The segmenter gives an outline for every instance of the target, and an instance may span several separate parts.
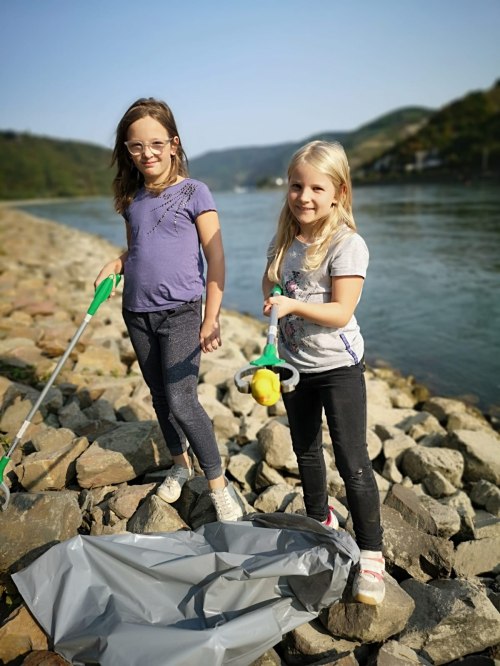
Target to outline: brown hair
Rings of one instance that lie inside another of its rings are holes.
[[[178,176],[188,177],[188,161],[182,146],[173,113],[165,102],[151,98],[139,98],[128,108],[117,126],[115,143],[111,165],[117,164],[117,172],[113,182],[114,204],[118,213],[123,214],[126,209],[134,198],[137,192],[144,184],[144,177],[136,168],[124,143],[127,139],[128,130],[131,124],[140,119],[148,116],[159,122],[167,131],[170,137],[179,137],[176,153],[171,156],[171,167],[168,179],[155,188],[149,189],[156,193],[161,192],[165,187],[174,183]]]

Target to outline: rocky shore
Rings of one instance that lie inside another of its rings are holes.
[[[414,380],[387,369],[367,369],[369,445],[381,497],[387,568],[385,601],[376,607],[353,603],[348,585],[341,601],[320,614],[318,619],[291,632],[254,664],[296,666],[325,664],[396,666],[400,664],[500,664],[500,436],[482,413],[457,400],[432,395]],[[66,663],[24,605],[11,577],[55,544],[79,534],[104,535],[127,532],[146,533],[194,529],[216,519],[201,472],[187,484],[179,501],[170,507],[153,495],[171,461],[121,318],[120,296],[103,303],[68,360],[6,468],[4,478],[12,493],[9,509],[0,513],[0,664],[35,666]],[[85,314],[93,296],[92,282],[99,268],[119,250],[106,241],[8,208],[0,208],[0,445],[6,451]],[[264,323],[226,310],[222,316],[223,348],[202,358],[199,396],[212,420],[227,474],[251,512],[304,512],[301,488],[282,401],[266,409],[234,388],[233,373],[262,353],[265,337]],[[352,530],[342,481],[337,471],[327,430],[323,431],[329,490],[342,529]]]

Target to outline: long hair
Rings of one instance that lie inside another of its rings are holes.
[[[338,142],[313,141],[300,148],[292,157],[288,169],[288,182],[296,167],[302,163],[306,163],[328,177],[335,188],[337,204],[332,207],[328,215],[316,222],[315,229],[315,239],[307,249],[303,269],[307,271],[316,270],[322,263],[331,244],[333,236],[342,231],[349,235],[357,230],[352,211],[352,187],[349,168],[346,154],[342,146]],[[274,257],[269,267],[268,276],[270,281],[279,283],[280,279],[283,260],[294,239],[300,231],[299,223],[290,209],[287,196],[279,217],[274,247]]]
[[[170,137],[179,137],[179,142],[176,153],[171,156],[171,168],[167,180],[156,187],[148,188],[158,195],[165,187],[174,183],[179,175],[188,178],[188,161],[182,146],[173,113],[167,104],[151,97],[138,99],[128,108],[117,126],[115,144],[112,156],[112,165],[117,164],[117,171],[113,182],[114,204],[118,213],[123,214],[126,209],[134,198],[137,192],[144,184],[144,177],[137,169],[124,143],[127,139],[128,130],[131,124],[140,119],[148,116],[159,122],[167,131]]]

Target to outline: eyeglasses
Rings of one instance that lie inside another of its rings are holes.
[[[152,154],[157,156],[162,154],[163,151],[166,147],[172,140],[172,138],[169,138],[165,140],[153,140],[152,142],[130,141],[124,142],[130,154],[134,156],[139,156],[143,154],[147,147],[150,149]]]

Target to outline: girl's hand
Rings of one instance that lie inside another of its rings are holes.
[[[97,276],[94,282],[94,289],[98,289],[97,288],[101,282],[112,274],[116,275],[121,272],[121,260],[114,260],[107,263],[101,270]],[[110,297],[116,295],[116,291],[113,287]]]
[[[218,320],[211,322],[204,320],[200,330],[200,344],[201,348],[204,353],[215,351],[222,345],[219,321]]]
[[[289,314],[293,314],[295,308],[296,302],[294,299],[281,295],[275,295],[267,298],[264,302],[263,314],[266,316],[270,316],[273,304],[278,306],[278,319],[279,319]]]

